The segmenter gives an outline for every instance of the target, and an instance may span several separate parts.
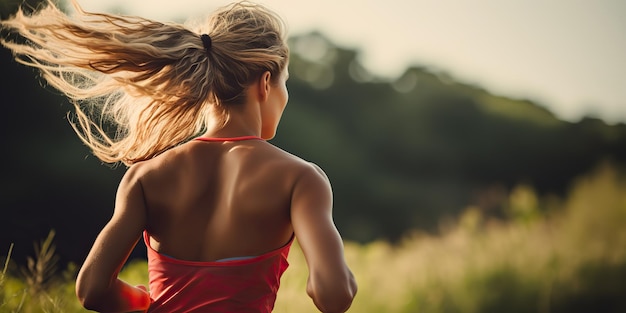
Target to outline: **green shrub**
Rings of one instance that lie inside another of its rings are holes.
[[[509,222],[487,220],[474,208],[468,208],[455,224],[442,235],[414,234],[395,246],[381,240],[363,245],[350,242],[345,243],[346,257],[359,283],[359,291],[350,312],[412,312],[463,313],[530,312],[547,313],[626,312],[626,227],[626,181],[612,167],[604,165],[593,173],[576,181],[566,199],[555,202],[551,199],[540,199],[529,186],[522,185],[511,192]],[[40,244],[36,257],[22,274],[9,270],[10,249],[0,279],[0,312],[83,312],[74,295],[74,276],[77,268],[73,264],[61,274],[51,271],[53,244],[50,236]],[[303,255],[296,241],[289,257],[290,267],[282,278],[275,312],[318,312],[304,291],[308,273]],[[120,274],[121,278],[135,285],[148,285],[146,260],[135,260],[128,263]],[[538,210],[549,201],[560,205],[552,210]]]

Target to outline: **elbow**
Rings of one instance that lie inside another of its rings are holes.
[[[80,303],[85,309],[90,310],[96,310],[97,308],[97,297],[88,292],[83,288],[79,288],[77,284],[76,293],[76,295]]]
[[[341,313],[345,312],[350,308],[357,291],[356,283],[353,276],[351,274],[345,284],[323,287],[319,285],[315,285],[310,283],[307,289],[307,292],[312,299],[317,308],[324,313]]]
[[[98,305],[93,298],[79,298],[79,301],[83,307],[84,308],[87,310],[92,311],[98,311],[99,306]]]
[[[76,295],[80,303],[85,309],[90,310],[97,310],[97,298],[99,298],[92,293],[94,292],[91,292],[85,289],[85,287],[80,287],[77,283],[76,290]]]
[[[82,279],[81,280],[79,276],[76,282],[75,292],[78,299],[81,304],[85,309],[94,311],[98,310],[100,302],[102,298],[102,292],[99,292],[97,286],[90,285]]]
[[[342,313],[347,311],[350,307],[352,303],[353,299],[353,295],[347,294],[342,295],[335,295],[331,298],[326,299],[325,303],[321,303],[318,307],[322,312],[327,313]]]
[[[313,295],[310,295],[314,303],[319,310],[324,313],[342,313],[347,311],[350,307],[352,303],[354,297],[354,293],[348,292],[338,293],[340,292],[335,292],[331,293],[317,293]]]

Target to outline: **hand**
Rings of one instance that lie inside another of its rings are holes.
[[[139,289],[149,294],[148,290],[147,290],[146,286],[142,285],[138,285],[134,286],[138,289]],[[132,311],[128,313],[146,313],[148,309],[141,311]]]

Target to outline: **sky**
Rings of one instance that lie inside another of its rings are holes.
[[[546,107],[560,118],[574,122],[585,116],[599,117],[610,124],[626,122],[626,1],[620,0],[342,0],[257,0],[281,15],[287,24],[291,36],[318,30],[338,46],[356,50],[363,66],[374,74],[384,78],[395,79],[411,65],[425,66],[448,74],[459,81],[479,86],[499,95],[532,100]],[[204,16],[217,7],[230,3],[226,0],[77,0],[87,11],[110,12],[121,12],[163,21],[177,21]]]

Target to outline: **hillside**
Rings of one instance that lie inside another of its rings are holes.
[[[385,81],[365,72],[358,63],[358,52],[337,47],[318,33],[292,39],[293,54],[290,66],[291,78],[289,84],[291,98],[275,142],[279,146],[318,163],[327,171],[335,187],[338,223],[350,238],[365,240],[381,237],[397,239],[408,229],[416,227],[436,232],[440,220],[446,216],[453,216],[469,204],[481,207],[487,214],[499,216],[509,189],[520,183],[530,184],[543,194],[562,195],[573,178],[587,171],[603,159],[613,159],[622,164],[626,161],[626,124],[610,126],[598,119],[587,118],[575,123],[560,120],[538,103],[523,99],[512,99],[502,95],[495,95],[480,87],[460,83],[447,75],[431,71],[425,67],[411,67],[395,81]]]
[[[485,89],[457,82],[453,78],[416,65],[395,81],[385,81],[367,72],[358,64],[358,51],[338,47],[317,33],[290,39],[293,52],[290,67],[290,101],[273,144],[322,166],[332,180],[335,196],[335,220],[345,239],[364,242],[380,239],[398,240],[411,230],[437,231],[442,220],[455,216],[469,205],[477,206],[488,216],[503,217],[502,206],[509,190],[519,183],[532,184],[540,195],[564,193],[574,177],[586,172],[603,159],[610,158],[623,166],[626,161],[626,125],[608,125],[601,120],[587,119],[574,123],[561,121],[538,103],[492,94]],[[7,249],[10,243],[15,243],[14,258],[20,260],[32,251],[32,242],[44,238],[50,229],[56,229],[59,253],[66,260],[82,261],[99,230],[111,214],[116,185],[124,171],[124,167],[110,168],[97,161],[74,135],[66,120],[70,105],[54,91],[44,87],[33,71],[13,62],[9,52],[3,48],[0,53],[3,82],[0,86],[2,96],[4,145],[1,205],[0,249]]]

